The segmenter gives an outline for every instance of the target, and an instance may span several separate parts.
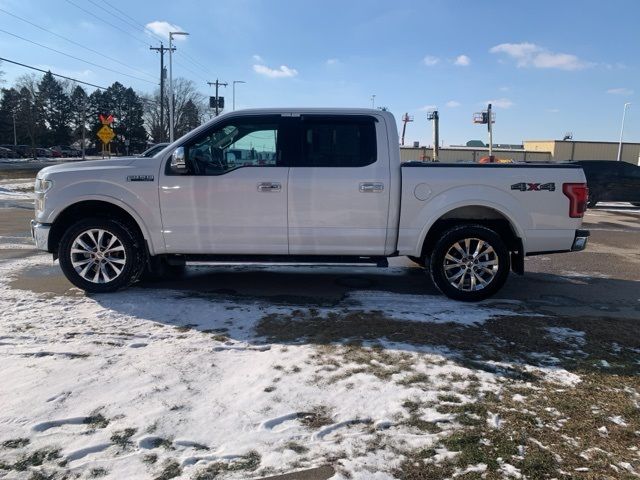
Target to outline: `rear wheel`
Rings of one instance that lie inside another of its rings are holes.
[[[445,232],[435,246],[431,255],[430,270],[431,276],[438,289],[450,298],[463,301],[478,301],[489,297],[496,293],[504,284],[508,276],[510,268],[510,259],[509,252],[505,244],[496,232],[486,227],[479,225],[462,225],[451,229]]]
[[[135,234],[128,226],[115,219],[101,218],[96,218],[81,221],[71,226],[65,233],[60,242],[58,253],[61,267],[68,280],[76,286],[90,293],[102,293],[111,292],[127,286],[136,281],[144,265],[141,245],[139,240]]]

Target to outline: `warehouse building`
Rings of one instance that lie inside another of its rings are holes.
[[[586,160],[617,160],[619,142],[573,141],[575,140],[530,140],[524,142],[524,150],[531,152],[549,152],[551,156],[551,160],[555,162]],[[640,143],[622,143],[621,160],[637,165],[639,160],[640,152]]]
[[[493,154],[500,159],[509,159],[515,162],[560,162],[584,160],[617,160],[618,142],[575,141],[571,140],[531,140],[524,141],[523,148],[493,148]],[[439,162],[476,162],[489,155],[487,147],[472,147],[453,146],[439,148]],[[433,161],[433,151],[432,146],[414,147],[401,147],[401,161]],[[640,166],[640,143],[622,143],[622,149],[621,160]]]

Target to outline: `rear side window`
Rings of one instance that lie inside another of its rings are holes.
[[[377,155],[376,144],[375,119],[368,117],[319,117],[304,117],[301,122],[302,150],[297,166],[318,167],[362,167],[375,163]]]

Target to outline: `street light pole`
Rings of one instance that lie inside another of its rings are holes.
[[[630,103],[625,103],[623,108],[623,112],[621,128],[617,157],[617,161],[621,161],[622,151],[622,147],[624,128],[626,114],[627,108],[632,104]]]
[[[174,35],[190,35],[186,32],[169,32],[169,111],[170,115],[169,124],[169,131],[170,143],[173,143],[174,139],[174,94],[172,72],[172,54],[173,48],[172,43]]]
[[[233,94],[232,109],[235,110],[235,86],[237,83],[241,83],[243,84],[247,83],[245,81],[237,80],[233,80]]]
[[[14,143],[14,147],[17,148],[17,140],[16,121],[16,116],[15,112],[16,111],[12,112],[13,121],[13,125]]]
[[[371,97],[371,107],[372,109],[375,108],[375,100],[376,94],[372,94]]]

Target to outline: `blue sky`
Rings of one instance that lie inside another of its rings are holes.
[[[472,113],[481,110],[489,99],[495,104],[497,116],[494,139],[498,143],[518,143],[525,139],[561,138],[566,131],[573,131],[575,139],[617,141],[624,102],[631,102],[625,129],[625,140],[640,142],[640,27],[640,1],[539,1],[531,2],[463,0],[459,1],[271,0],[182,1],[68,0],[44,1],[0,0],[0,29],[120,72],[114,73],[50,51],[0,31],[0,56],[105,86],[117,80],[142,92],[152,91],[159,72],[159,56],[148,48],[159,44],[158,38],[144,31],[145,24],[161,37],[170,24],[191,34],[177,42],[173,75],[193,79],[204,94],[211,94],[206,80],[242,80],[248,83],[237,86],[237,107],[296,106],[370,106],[372,93],[377,106],[386,106],[399,118],[407,111],[416,120],[407,127],[407,140],[429,141],[431,133],[425,110],[435,105],[440,109],[441,137],[445,144],[459,144],[471,139],[486,139],[486,127],[471,124]],[[7,11],[112,58],[104,58],[9,15]],[[5,85],[29,71],[3,62]],[[231,90],[224,93],[230,106]],[[128,78],[122,72],[147,80]]]

